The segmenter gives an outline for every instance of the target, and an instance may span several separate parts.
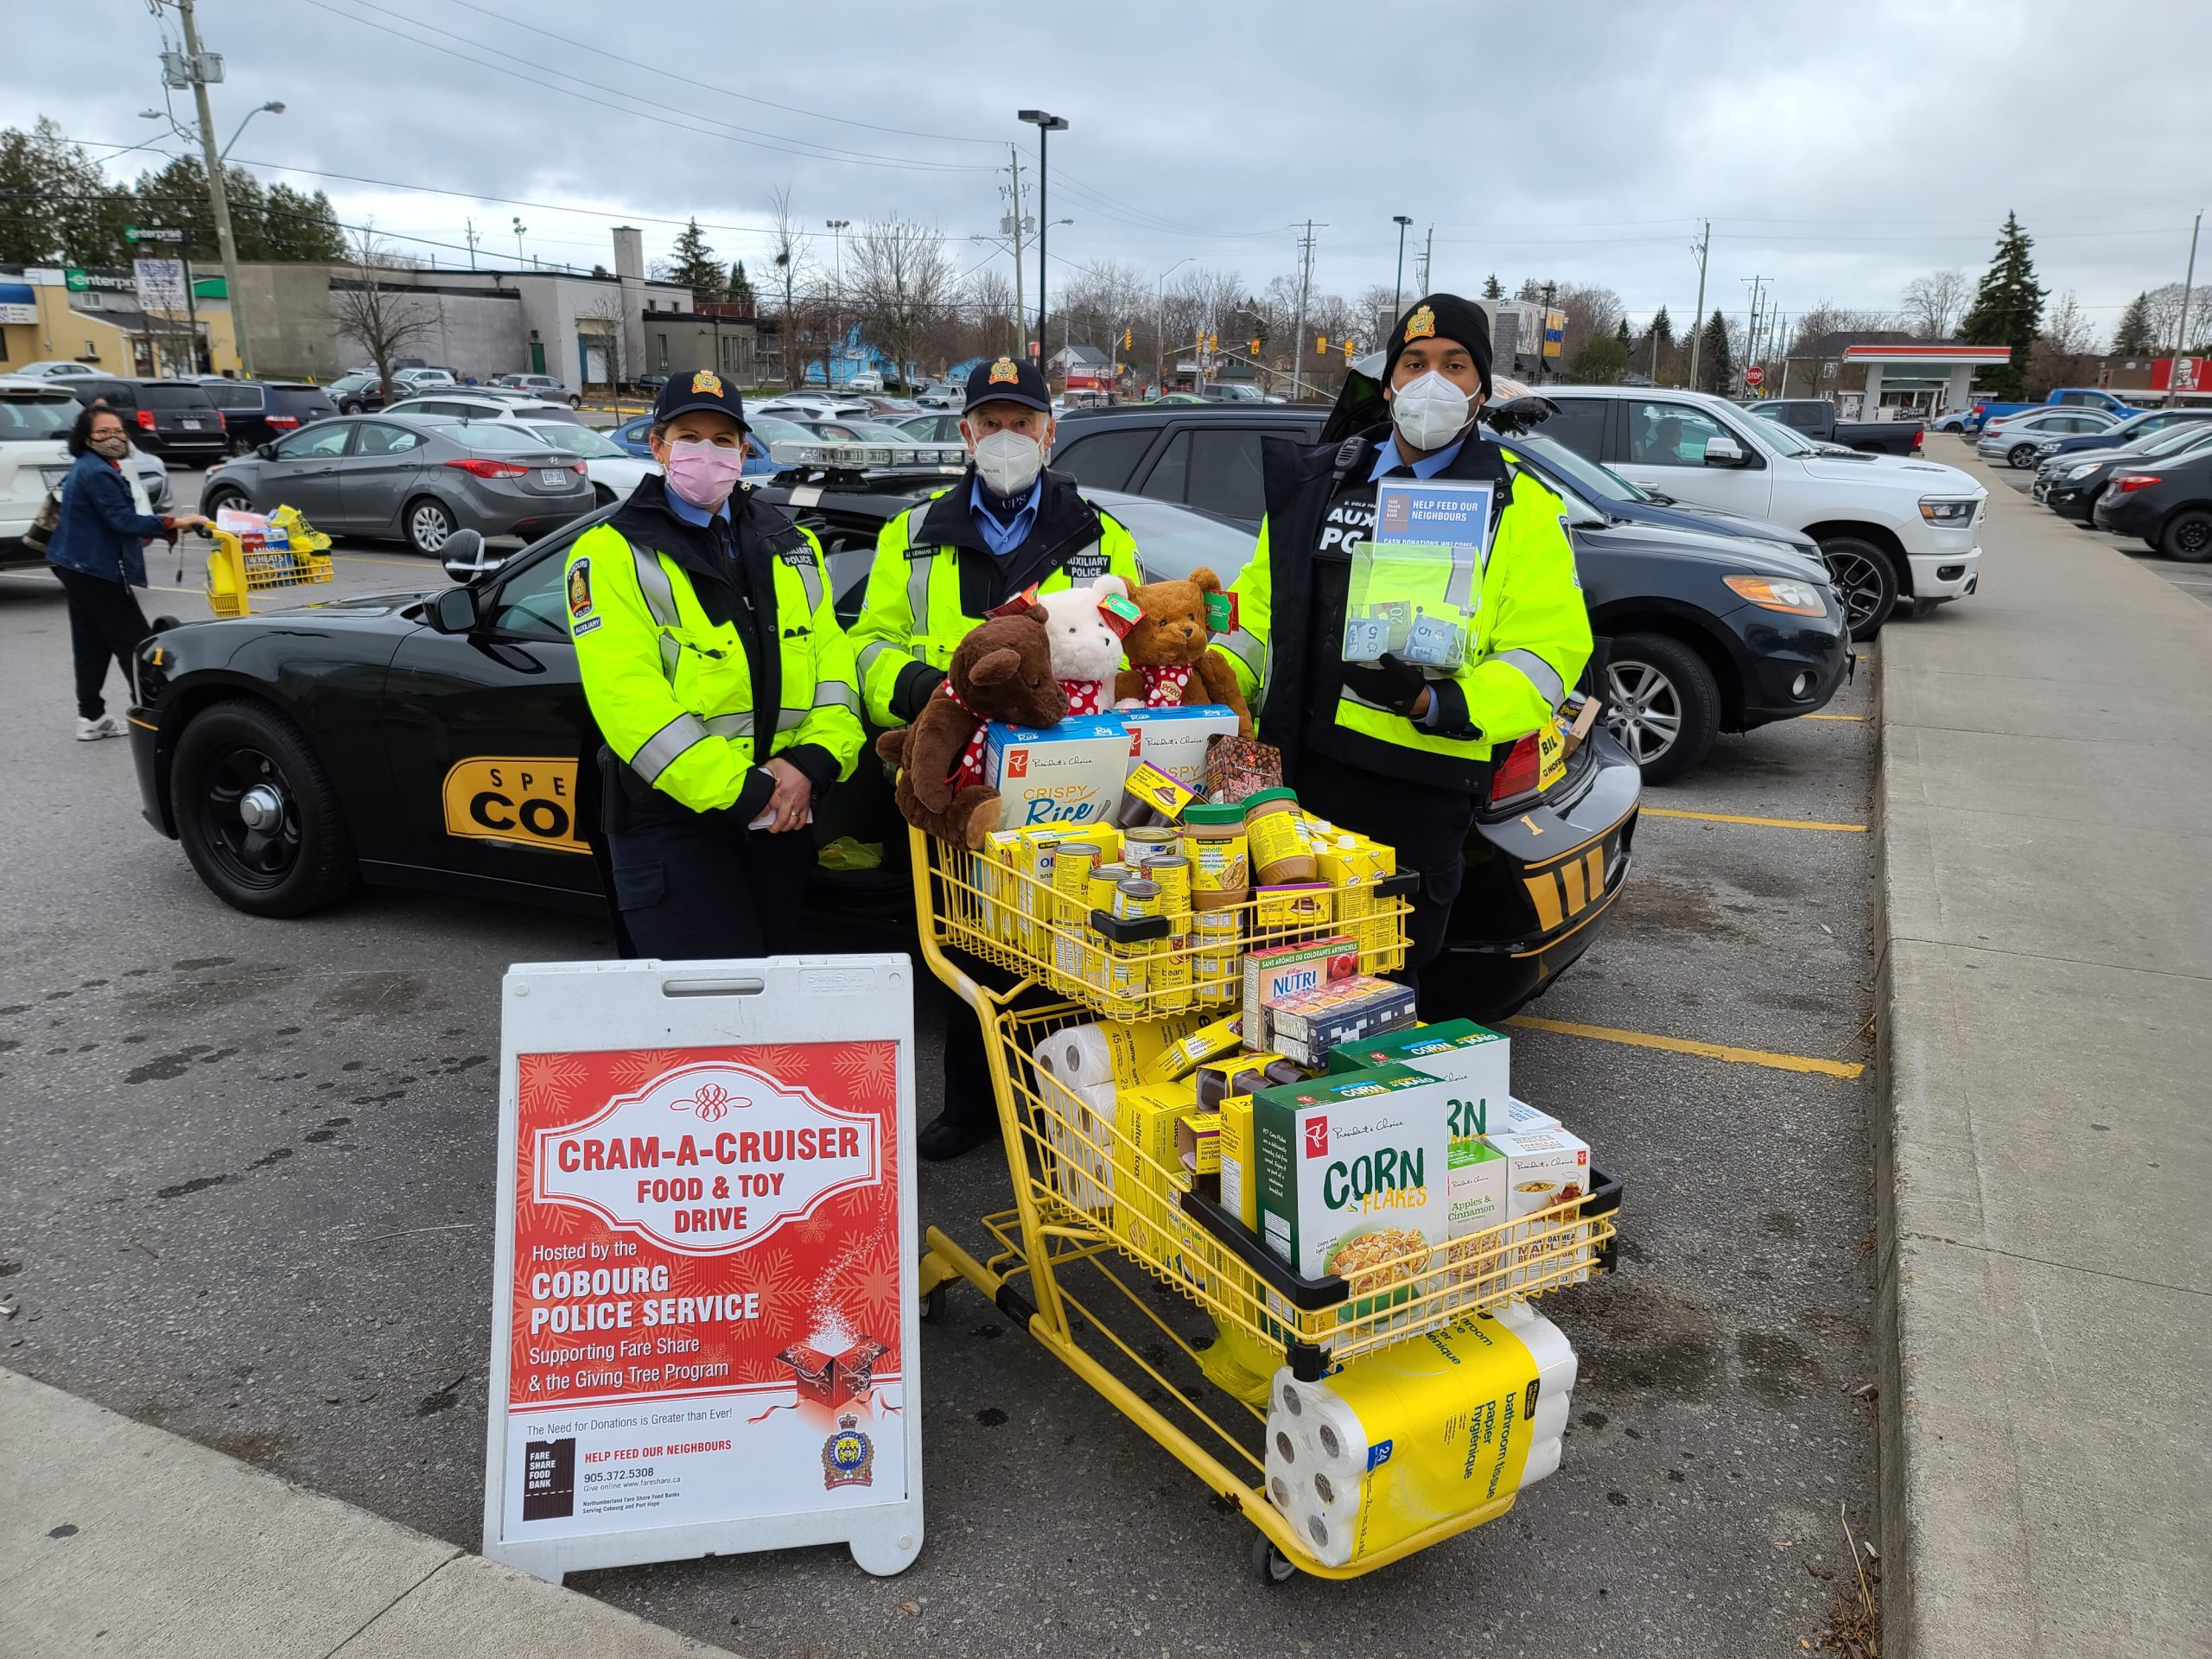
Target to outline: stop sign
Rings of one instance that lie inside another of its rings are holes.
[[[1763,385],[1765,376],[1762,367],[1755,365],[1746,368],[1745,374],[1745,384],[1751,388],[1756,389]]]

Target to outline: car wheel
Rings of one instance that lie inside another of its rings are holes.
[[[344,400],[339,405],[340,413],[346,415],[357,415],[364,412],[363,405],[359,400]]]
[[[1821,552],[1844,607],[1853,641],[1860,643],[1873,638],[1889,617],[1897,601],[1898,583],[1895,568],[1886,553],[1872,543],[1856,537],[1839,537],[1821,543]]]
[[[581,410],[581,396],[571,396],[568,401],[572,410]]]
[[[450,510],[435,498],[424,496],[415,499],[406,507],[403,520],[406,543],[412,551],[425,556],[435,556],[456,528]]]
[[[181,839],[193,867],[210,889],[233,908],[265,918],[296,918],[325,907],[349,893],[359,876],[353,852],[330,779],[302,734],[283,715],[258,702],[238,700],[219,702],[191,718],[180,735],[171,775],[171,800]]]
[[[2164,526],[2158,546],[2161,552],[2172,559],[2195,563],[2212,558],[2212,512],[2202,509],[2189,509],[2175,515]]]
[[[233,459],[241,458],[251,453],[257,446],[243,435],[233,435],[226,439],[226,448],[227,454]]]
[[[614,492],[610,488],[603,485],[594,485],[594,488],[595,506],[602,509],[614,505],[616,499]]]
[[[203,497],[198,510],[204,516],[213,521],[221,511],[249,512],[252,510],[248,497],[235,489],[217,488]]]
[[[1615,639],[1607,669],[1607,690],[1604,717],[1612,735],[1638,764],[1645,783],[1669,782],[1701,761],[1712,747],[1719,729],[1719,695],[1710,669],[1695,652],[1664,634],[1631,633]]]
[[[2006,454],[2006,464],[2013,469],[2023,469],[2032,464],[2035,457],[2035,446],[2031,443],[2015,444]]]

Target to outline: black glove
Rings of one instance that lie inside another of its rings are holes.
[[[1344,687],[1370,702],[1408,717],[1427,683],[1422,670],[1387,652],[1374,664],[1343,664],[1341,676]]]
[[[911,662],[899,673],[890,700],[893,714],[903,723],[911,724],[918,718],[946,677],[945,672],[918,660]]]
[[[1502,435],[1509,435],[1530,430],[1559,411],[1557,405],[1547,397],[1535,394],[1529,394],[1484,408],[1481,419]]]

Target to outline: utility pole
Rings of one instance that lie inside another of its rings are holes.
[[[1427,229],[1423,251],[1421,258],[1421,287],[1424,293],[1433,292],[1431,273],[1431,262],[1433,254],[1433,226],[1432,222]]]
[[[1690,390],[1697,391],[1700,348],[1704,325],[1703,305],[1710,238],[1710,220],[1702,220],[1700,240],[1692,248],[1698,258],[1700,274],[1696,304],[1694,316],[1689,371]]]
[[[830,219],[824,222],[833,233],[833,259],[832,336],[836,355],[825,371],[825,391],[835,390],[834,365],[846,355],[842,319],[842,230],[849,226],[850,220]]]
[[[475,252],[480,238],[474,230],[473,217],[465,220],[466,226],[465,239],[469,251],[469,266],[472,270],[476,269]]]
[[[521,270],[526,262],[523,239],[527,229],[518,216],[511,216],[512,227],[518,245],[518,271]]]
[[[2175,406],[2178,400],[2178,390],[2175,383],[2181,355],[2188,342],[2188,322],[2193,289],[2193,273],[2202,215],[2201,208],[2193,221],[2190,249],[2185,276],[2183,296],[2169,374],[2168,407]]]
[[[1014,251],[1014,313],[1017,334],[1015,357],[1025,355],[1020,336],[1026,332],[1026,312],[1023,294],[1023,233],[1024,216],[1018,149],[1009,143],[1012,211],[1007,220]]]
[[[207,89],[211,66],[221,79],[221,61],[203,52],[196,28],[194,0],[176,0],[185,46],[184,66],[194,97],[212,209],[224,271],[236,347],[244,377],[251,379],[255,372],[239,269],[227,200],[222,162],[215,144],[211,106]]]
[[[1763,286],[1766,279],[1762,276],[1755,275],[1744,280],[1751,289],[1751,304],[1748,315],[1746,338],[1746,366],[1758,362],[1760,345],[1762,314],[1761,308]]]
[[[1546,377],[1547,348],[1548,345],[1549,318],[1554,308],[1556,283],[1548,281],[1544,287],[1544,315],[1541,320],[1536,359],[1538,384],[1541,385]]]
[[[1299,397],[1301,389],[1301,365],[1310,285],[1311,265],[1314,243],[1314,221],[1306,220],[1305,233],[1300,241],[1301,267],[1297,315],[1293,335],[1294,354],[1292,395],[1294,401]]]
[[[1406,232],[1412,222],[1410,216],[1399,214],[1392,216],[1399,229],[1399,234],[1396,273],[1394,286],[1392,320],[1393,325],[1402,310],[1403,262]]]

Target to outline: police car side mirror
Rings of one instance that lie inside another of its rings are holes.
[[[438,594],[426,608],[425,621],[433,630],[442,634],[464,635],[473,632],[479,620],[478,596],[474,588],[457,586]]]
[[[451,532],[441,550],[442,569],[454,582],[465,584],[498,569],[505,560],[489,551],[480,531],[465,529]]]

